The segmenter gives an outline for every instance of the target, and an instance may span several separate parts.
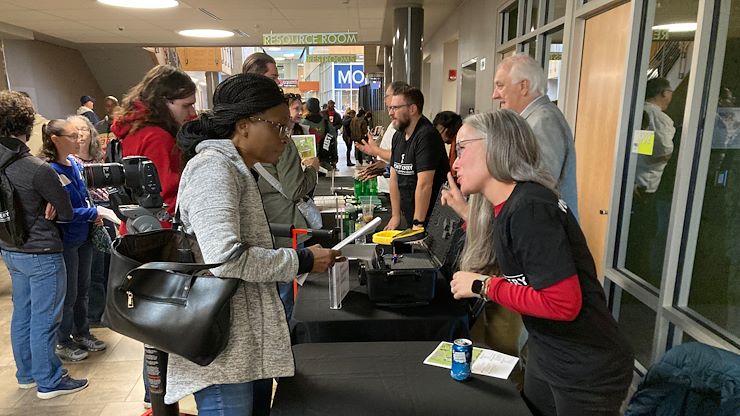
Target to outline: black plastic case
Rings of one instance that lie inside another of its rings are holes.
[[[435,290],[440,269],[454,260],[450,256],[457,256],[457,250],[450,251],[451,246],[458,246],[454,242],[462,237],[461,228],[463,222],[452,209],[441,204],[438,198],[426,229],[427,236],[422,241],[404,245],[412,247],[412,252],[408,253],[409,249],[396,251],[406,253],[398,255],[398,261],[393,264],[392,246],[377,246],[376,257],[372,262],[362,261],[360,269],[360,282],[367,285],[369,299],[376,304],[397,306],[426,305],[435,298]]]

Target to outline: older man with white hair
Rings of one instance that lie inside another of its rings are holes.
[[[527,55],[516,54],[505,58],[499,66],[494,78],[493,100],[500,100],[501,107],[516,111],[526,120],[534,132],[539,144],[544,165],[558,184],[560,197],[571,209],[574,215],[578,218],[576,179],[576,160],[574,142],[571,130],[560,110],[547,96],[547,78],[539,63]]]

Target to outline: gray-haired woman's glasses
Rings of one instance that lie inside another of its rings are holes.
[[[269,120],[264,119],[254,116],[256,117],[249,117],[251,120],[264,122],[270,124],[274,128],[278,130],[278,133],[281,138],[285,138],[287,139],[291,137],[291,129],[287,125]]]

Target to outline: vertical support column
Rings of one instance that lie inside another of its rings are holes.
[[[9,76],[8,78],[5,56],[4,48],[4,44],[2,40],[0,40],[0,90],[6,90],[10,89]]]
[[[422,41],[424,18],[424,10],[419,6],[407,6],[394,9],[393,58],[393,81],[400,80],[405,81],[413,87],[421,88]]]
[[[384,65],[383,69],[385,90],[393,81],[392,62],[392,55],[393,51],[391,46],[385,45],[387,46],[383,46],[383,61]]]
[[[218,72],[212,71],[205,72],[208,103],[208,108],[211,109],[213,108],[213,94],[217,85],[219,84],[219,79]]]

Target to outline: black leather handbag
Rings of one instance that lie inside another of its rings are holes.
[[[209,270],[225,263],[204,264],[198,244],[194,237],[183,232],[174,230],[157,230],[143,233],[126,235],[113,241],[106,304],[103,322],[112,330],[166,352],[176,354],[202,366],[208,365],[224,350],[228,341],[231,322],[230,301],[240,282],[238,278],[221,278],[210,275]],[[227,261],[238,258],[246,249],[246,245],[242,244]]]

